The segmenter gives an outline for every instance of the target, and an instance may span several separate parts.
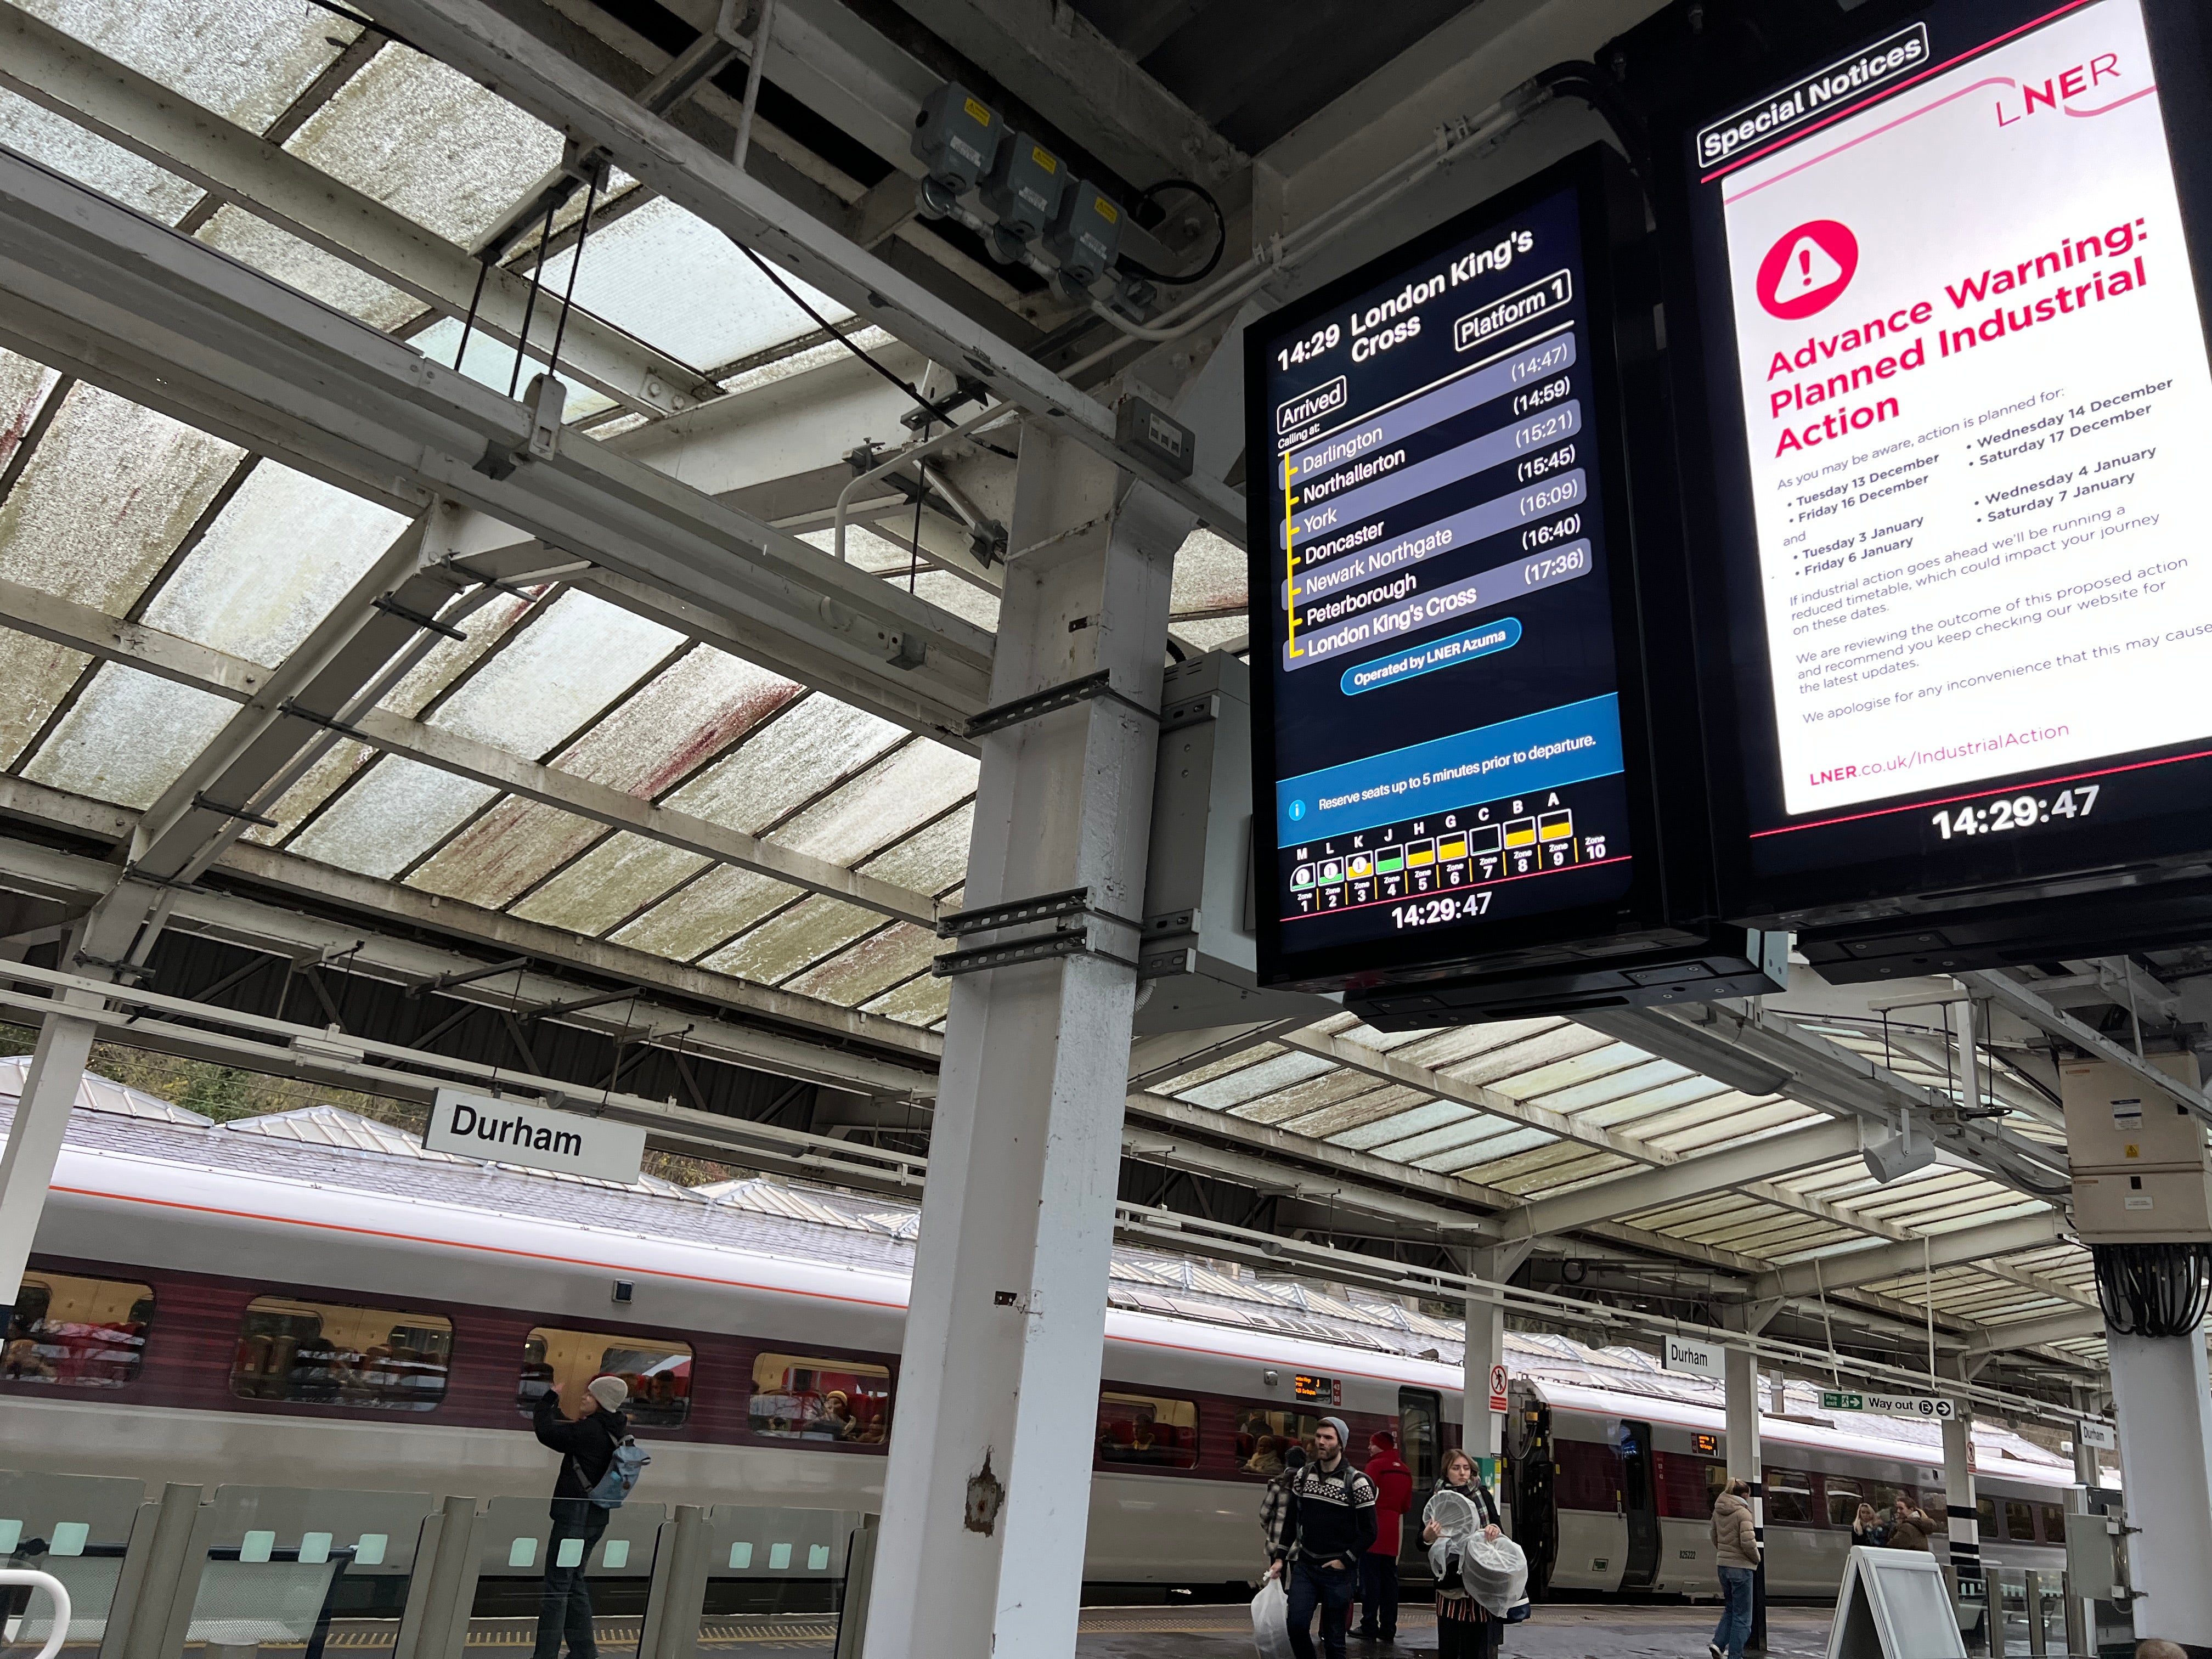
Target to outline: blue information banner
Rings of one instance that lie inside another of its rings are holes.
[[[1370,757],[1284,781],[1278,784],[1278,845],[1313,842],[1397,821],[1442,815],[1474,800],[1537,793],[1619,772],[1623,764],[1617,696],[1608,695]]]

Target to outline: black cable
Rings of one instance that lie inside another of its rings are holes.
[[[2115,1333],[2149,1338],[2190,1337],[2201,1327],[2212,1300],[2212,1246],[2200,1243],[2160,1243],[2091,1247],[2100,1302],[2107,1326]]]
[[[490,263],[489,258],[479,261],[479,270],[453,365],[455,372],[461,372],[462,362],[477,313]]]
[[[1648,182],[1652,177],[1648,135],[1641,120],[1621,95],[1617,86],[1593,64],[1587,61],[1567,61],[1548,67],[1532,77],[1532,83],[1558,95],[1571,95],[1583,100],[1607,123],[1620,143],[1630,164],[1638,179]]]
[[[785,280],[781,274],[750,247],[741,243],[733,243],[780,290],[838,343],[885,380],[903,392],[933,420],[940,414],[913,384],[904,380],[863,350],[827,320]]]
[[[573,305],[574,293],[595,204],[598,173],[595,169],[588,178],[586,205],[578,226],[578,235],[573,253],[571,270],[566,286],[547,369],[547,374],[557,374],[558,361],[568,321]]]
[[[1161,191],[1180,189],[1197,196],[1210,209],[1217,222],[1217,240],[1210,256],[1198,270],[1174,276],[1159,272],[1124,254],[1118,262],[1121,269],[1131,274],[1156,283],[1174,286],[1187,286],[1204,280],[1218,268],[1227,245],[1227,220],[1218,200],[1204,186],[1187,179],[1169,179],[1156,183],[1139,192],[1137,199],[1139,205],[1152,200]]]
[[[538,258],[533,265],[531,287],[516,349],[516,354],[507,395],[511,400],[515,396],[538,297],[540,291],[546,258],[546,246],[550,238],[557,203],[549,203],[541,232]]]
[[[393,32],[386,26],[332,0],[308,0],[309,4],[356,23],[366,32],[373,32],[427,57],[434,56],[405,37]]]

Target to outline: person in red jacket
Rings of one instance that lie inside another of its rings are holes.
[[[1361,1557],[1361,1623],[1356,1633],[1358,1639],[1395,1643],[1399,1604],[1398,1559],[1401,1546],[1401,1522],[1413,1498],[1413,1476],[1398,1453],[1394,1433],[1385,1429],[1370,1436],[1371,1457],[1364,1471],[1376,1494],[1376,1535],[1374,1542]]]

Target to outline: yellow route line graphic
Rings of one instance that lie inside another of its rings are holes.
[[[1285,519],[1286,603],[1287,617],[1286,654],[1291,657],[1303,655],[1295,644],[1297,592],[1295,585],[1294,524],[1291,487],[1292,466],[1291,454],[1285,453],[1283,459]]]

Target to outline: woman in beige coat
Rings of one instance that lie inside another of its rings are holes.
[[[1730,1480],[1717,1498],[1711,1525],[1723,1598],[1723,1612],[1709,1646],[1710,1659],[1741,1659],[1752,1624],[1754,1575],[1759,1562],[1759,1549],[1746,1480]]]

